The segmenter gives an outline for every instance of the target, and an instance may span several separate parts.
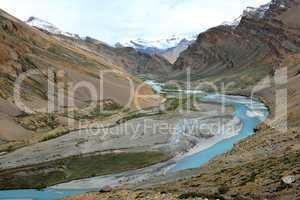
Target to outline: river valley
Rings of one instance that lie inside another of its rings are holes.
[[[204,140],[200,140],[190,149],[187,152],[179,154],[170,160],[142,169],[129,171],[117,174],[97,177],[73,181],[56,185],[44,190],[20,190],[0,191],[0,198],[5,199],[21,199],[52,200],[62,198],[66,196],[79,194],[89,191],[96,191],[100,188],[107,185],[114,187],[125,185],[130,185],[145,184],[149,180],[162,176],[167,176],[171,174],[177,173],[182,170],[196,168],[206,163],[211,159],[231,149],[235,143],[253,134],[255,127],[266,119],[268,115],[268,111],[264,104],[257,100],[241,96],[231,96],[216,94],[208,94],[201,97],[201,101],[222,104],[234,107],[233,118],[225,123],[224,127],[220,130],[214,130],[217,134]],[[192,137],[193,133],[189,132],[189,128],[194,126],[197,123],[210,124],[212,119],[202,119],[200,122],[191,117],[186,119],[184,118],[176,122],[176,134],[170,138],[170,143],[179,143],[182,137]],[[148,84],[153,83],[153,89],[160,93],[161,89],[157,83],[147,81]]]

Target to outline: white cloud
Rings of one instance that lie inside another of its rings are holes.
[[[0,0],[0,7],[20,19],[25,20],[31,16],[39,17],[52,23],[66,31],[96,37],[101,40],[111,43],[124,40],[128,38],[134,38],[139,37],[148,38],[165,37],[174,34],[192,32],[199,32],[223,22],[232,20],[240,15],[245,7],[250,6],[258,6],[271,0],[174,0],[115,0],[111,1],[103,0],[79,0],[75,1],[63,0]]]

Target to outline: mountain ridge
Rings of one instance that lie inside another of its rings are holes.
[[[59,34],[78,39],[81,37],[77,34],[73,34],[68,32],[65,32],[61,30],[57,27],[51,23],[36,17],[32,16],[31,16],[24,22],[33,27],[35,27],[41,30],[46,31],[50,33],[59,35]]]
[[[54,35],[58,38],[68,42],[74,45],[79,45],[84,46],[86,45],[90,48],[82,47],[86,50],[93,51],[97,53],[101,53],[103,57],[110,58],[111,62],[115,65],[121,66],[122,67],[129,72],[133,74],[141,74],[139,73],[149,74],[150,72],[155,75],[160,74],[166,75],[171,70],[171,64],[162,55],[156,54],[151,54],[139,51],[131,47],[118,46],[114,47],[104,42],[94,38],[88,36],[82,37],[78,35],[65,32],[61,30],[54,25],[48,22],[35,17],[31,17],[25,22],[28,24],[41,30],[46,32],[46,33]]]
[[[295,30],[295,26],[300,27],[296,19],[292,21],[285,16],[289,15],[295,18],[295,14],[291,13],[291,6],[297,7],[296,1],[273,1],[269,4],[262,6],[263,10],[263,17],[261,12],[256,13],[257,9],[252,9],[250,15],[245,13],[237,27],[223,25],[212,28],[205,32],[200,34],[197,39],[186,51],[182,52],[172,68],[177,71],[180,77],[180,71],[190,67],[197,75],[194,79],[201,78],[214,81],[214,76],[223,74],[223,78],[218,82],[227,81],[224,75],[231,76],[233,73],[237,75],[237,82],[242,83],[249,79],[249,83],[255,84],[260,79],[270,74],[273,70],[279,66],[286,54],[299,51],[298,34]],[[253,74],[245,78],[244,72],[252,67],[253,71],[260,72],[259,76]],[[244,89],[252,84],[240,85]],[[267,7],[270,9],[265,9]]]
[[[120,48],[131,47],[142,53],[145,53],[151,55],[159,55],[163,57],[169,61],[169,62],[174,63],[178,57],[180,53],[184,50],[191,44],[196,40],[196,34],[185,34],[183,35],[173,35],[167,38],[151,40],[137,39],[136,40],[132,39],[127,42],[118,42],[114,45],[110,45],[105,43],[106,42],[100,42],[109,46]],[[93,38],[88,36],[82,37],[77,34],[65,32],[60,29],[53,24],[37,17],[32,16],[25,22],[31,26],[55,35],[62,35],[79,40],[89,40]],[[100,41],[94,38],[98,43]]]
[[[120,42],[116,43],[116,47],[131,47],[143,53],[146,53],[152,55],[156,55],[154,54],[160,55],[168,60],[169,62],[173,64],[179,56],[181,52],[187,49],[189,45],[191,45],[196,39],[197,35],[195,34],[188,34],[184,35],[173,35],[167,38],[154,40],[145,40],[141,39],[131,40],[127,42],[121,43]]]

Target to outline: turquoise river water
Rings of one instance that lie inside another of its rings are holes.
[[[189,156],[185,157],[177,163],[174,168],[176,171],[185,169],[194,168],[198,167],[206,163],[214,157],[223,153],[231,149],[233,145],[243,139],[248,137],[253,134],[255,127],[266,119],[268,115],[268,111],[264,104],[256,100],[253,100],[249,98],[240,96],[227,96],[216,94],[208,94],[207,96],[203,97],[202,101],[223,103],[231,105],[235,108],[234,115],[242,121],[243,127],[238,135],[222,141],[216,144],[209,148]],[[54,190],[46,189],[44,190],[6,190],[0,191],[0,199],[18,199],[27,200],[31,199],[38,200],[54,200],[62,198],[67,196],[80,194],[88,191],[72,190]],[[156,89],[158,88],[157,84],[155,84]]]

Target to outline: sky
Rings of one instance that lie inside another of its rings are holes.
[[[0,8],[22,20],[26,20],[31,16],[37,17],[52,23],[64,31],[78,34],[82,36],[90,36],[111,44],[139,38],[151,40],[153,39],[166,38],[175,35],[194,34],[202,32],[212,27],[219,25],[225,21],[232,21],[241,15],[244,9],[248,6],[257,7],[260,5],[270,2],[270,0],[41,0],[0,0]]]

